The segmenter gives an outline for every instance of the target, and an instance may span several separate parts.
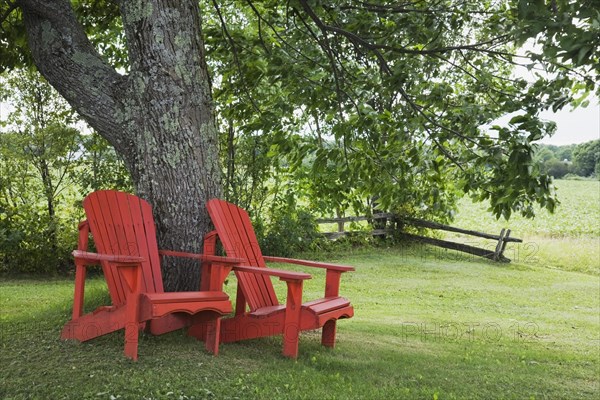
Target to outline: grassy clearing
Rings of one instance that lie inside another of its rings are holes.
[[[107,399],[116,398],[219,398],[292,398],[296,399],[399,398],[449,399],[456,398],[595,398],[600,392],[598,385],[599,306],[597,277],[518,264],[500,265],[478,260],[457,260],[427,248],[406,248],[364,252],[347,255],[334,261],[356,265],[357,271],[344,277],[344,293],[352,299],[356,309],[356,318],[339,323],[339,346],[332,351],[320,347],[318,333],[309,332],[303,335],[297,362],[281,358],[281,339],[273,338],[222,345],[220,357],[206,355],[199,343],[179,332],[158,337],[144,336],[140,343],[140,362],[134,363],[122,357],[122,333],[115,333],[84,344],[61,342],[58,338],[62,324],[69,318],[73,283],[65,280],[43,281],[7,281],[1,283],[1,331],[0,398],[41,398]],[[105,301],[104,282],[94,278],[90,284],[90,308]],[[306,299],[322,293],[323,274],[312,271],[315,278],[306,286]]]

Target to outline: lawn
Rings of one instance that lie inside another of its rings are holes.
[[[545,262],[517,259],[511,264],[500,264],[426,247],[403,247],[348,251],[342,256],[330,257],[330,261],[355,265],[356,271],[343,276],[342,291],[355,305],[355,318],[339,322],[337,347],[333,350],[321,348],[318,332],[302,334],[298,361],[282,358],[280,338],[270,338],[222,345],[219,358],[206,354],[201,344],[179,332],[157,337],[143,336],[140,341],[140,361],[133,363],[122,356],[123,333],[116,333],[85,343],[63,342],[58,339],[61,328],[70,315],[73,280],[5,280],[0,283],[0,398],[139,399],[347,399],[351,398],[374,399],[461,399],[465,398],[548,399],[598,398],[600,394],[600,284],[597,272],[581,267],[593,262],[573,248],[573,268],[564,268],[540,247],[538,257]],[[570,224],[561,235],[543,234],[525,223],[526,230],[518,231],[516,222],[508,224],[520,237],[556,240],[564,250],[580,240],[597,241],[597,226],[590,224],[592,231],[574,233]],[[88,293],[90,310],[107,300],[103,280],[96,278],[90,280]],[[323,272],[310,270],[314,277],[305,287],[305,299],[315,298],[323,292]],[[568,224],[571,219],[547,218],[548,232],[556,228],[552,224]],[[235,288],[233,280],[226,289],[233,295]],[[280,295],[286,289],[277,282]]]

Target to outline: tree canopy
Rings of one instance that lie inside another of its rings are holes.
[[[490,201],[494,214],[509,217],[512,210],[531,216],[535,201],[552,211],[555,205],[550,179],[542,174],[532,158],[532,144],[553,133],[554,125],[538,118],[541,110],[563,108],[567,103],[581,104],[594,85],[599,47],[588,45],[598,41],[597,15],[589,11],[592,2],[485,2],[448,1],[391,3],[343,2],[235,2],[226,4],[212,2],[216,15],[206,12],[204,31],[222,131],[229,133],[223,147],[231,146],[233,137],[245,150],[250,140],[252,152],[264,155],[263,169],[271,165],[292,175],[294,184],[306,193],[316,208],[328,213],[349,208],[364,212],[369,199],[377,198],[382,207],[449,217],[457,193],[469,193],[477,199]],[[510,75],[516,66],[539,71],[534,82]],[[498,118],[513,113],[509,126],[488,126]],[[528,56],[515,55],[526,41],[531,49]],[[581,46],[581,57],[572,57],[569,47]],[[585,31],[585,35],[569,44],[567,38]],[[228,168],[236,163],[228,157]],[[224,157],[234,153],[230,147]],[[227,179],[228,189],[235,191]]]

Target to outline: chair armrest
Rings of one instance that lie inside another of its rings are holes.
[[[227,257],[217,256],[213,255],[199,254],[183,252],[167,250],[159,250],[159,254],[164,256],[168,256],[188,258],[196,259],[202,261],[212,263],[235,264],[240,264],[246,261],[244,260],[246,259]]]
[[[263,256],[263,258],[267,261],[282,263],[296,264],[306,266],[320,268],[324,268],[329,270],[333,270],[343,272],[355,271],[354,267],[342,265],[326,263],[304,260],[285,258],[281,257]]]
[[[87,251],[76,250],[72,252],[72,254],[76,260],[80,260],[83,261],[96,264],[103,261],[120,264],[125,264],[129,265],[134,264],[139,264],[145,261],[145,259],[141,257],[136,256],[116,255],[112,255],[96,253],[87,252]]]
[[[234,266],[233,269],[235,271],[245,272],[279,277],[282,280],[303,280],[312,279],[311,275],[305,273],[288,271],[276,269],[260,267],[244,266]]]

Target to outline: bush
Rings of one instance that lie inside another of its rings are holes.
[[[265,255],[272,255],[288,257],[298,253],[314,250],[315,242],[324,240],[318,231],[318,227],[313,216],[306,209],[286,207],[272,209],[271,213],[265,218],[257,218],[254,225],[262,251]]]
[[[564,176],[570,172],[570,165],[566,162],[555,159],[551,159],[545,163],[546,173],[552,176],[557,179],[561,179]]]
[[[57,241],[53,242],[48,234],[49,224],[47,216],[36,214],[27,215],[25,220],[22,215],[12,215],[9,219],[7,213],[3,213],[3,218],[0,224],[0,273],[11,274],[53,274],[59,272],[65,273],[72,265],[70,254],[76,243],[76,230],[72,227],[66,227],[61,225],[57,227]]]

